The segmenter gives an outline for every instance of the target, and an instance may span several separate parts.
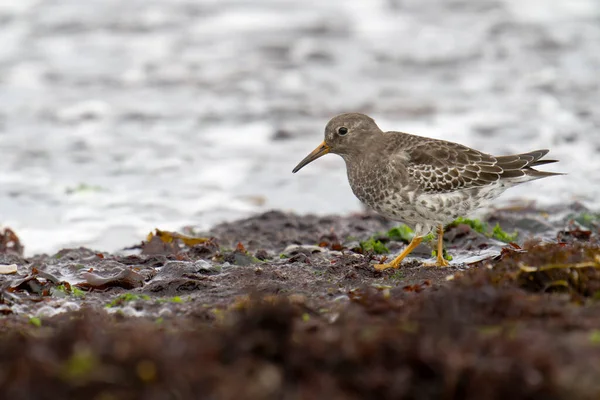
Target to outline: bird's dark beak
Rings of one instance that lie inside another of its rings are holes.
[[[295,173],[297,172],[306,165],[324,155],[330,152],[330,147],[323,141],[320,145],[307,156],[294,168],[292,172]]]

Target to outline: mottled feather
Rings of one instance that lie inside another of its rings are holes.
[[[417,143],[413,140],[415,136],[398,133],[405,145],[403,150],[407,156],[406,169],[410,178],[415,182],[422,191],[429,193],[446,193],[464,189],[483,187],[499,181],[504,181],[508,183],[519,178],[528,177],[535,179],[539,177],[552,175],[552,173],[536,171],[531,167],[555,162],[555,160],[540,160],[549,150],[538,150],[526,153],[506,156],[495,156],[478,151],[456,143],[426,138]]]

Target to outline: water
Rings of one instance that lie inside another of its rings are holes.
[[[362,111],[372,115],[384,130],[399,130],[455,141],[492,153],[504,154],[548,147],[561,162],[547,169],[570,172],[568,177],[542,180],[507,191],[499,204],[520,197],[544,203],[580,201],[595,206],[600,189],[600,4],[593,0],[481,0],[307,1],[170,1],[65,0],[45,1],[3,0],[0,4],[0,210],[0,225],[12,227],[22,238],[28,255],[81,245],[109,251],[137,243],[153,228],[178,229],[185,225],[206,226],[271,208],[318,213],[347,213],[361,208],[349,189],[342,160],[332,154],[317,161],[293,176],[290,169],[322,140],[323,129],[328,119],[339,112]]]

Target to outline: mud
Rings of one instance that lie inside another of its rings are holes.
[[[186,399],[205,398],[232,399],[352,399],[356,398],[451,399],[594,399],[600,397],[600,302],[600,220],[595,213],[576,204],[545,211],[530,205],[492,211],[481,222],[490,228],[498,224],[517,238],[510,245],[491,236],[490,229],[479,231],[464,223],[448,228],[444,241],[453,260],[449,268],[426,268],[421,262],[431,254],[431,243],[424,245],[397,270],[375,271],[372,264],[399,252],[405,244],[386,235],[393,224],[369,213],[321,217],[270,212],[232,223],[221,224],[205,232],[183,232],[205,238],[191,247],[178,240],[166,243],[156,237],[115,255],[83,248],[62,250],[56,254],[22,258],[14,236],[4,235],[12,244],[0,258],[0,264],[17,264],[17,274],[0,275],[0,393],[2,398]],[[379,254],[363,250],[362,242],[377,238],[391,253]]]

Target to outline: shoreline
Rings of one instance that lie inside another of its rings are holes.
[[[370,213],[317,217],[273,211],[213,227],[210,231],[163,240],[171,233],[156,232],[128,255],[104,253],[82,248],[24,259],[16,255],[0,254],[0,264],[17,264],[18,274],[1,275],[0,366],[12,379],[0,379],[0,393],[7,395],[27,386],[28,396],[37,397],[48,391],[59,397],[80,398],[90,390],[99,390],[116,398],[141,394],[152,388],[155,398],[178,392],[178,398],[196,398],[200,395],[228,398],[243,392],[248,399],[277,398],[289,396],[347,398],[377,394],[382,398],[419,397],[537,398],[586,399],[600,392],[597,370],[591,367],[600,354],[598,325],[600,282],[600,216],[575,204],[563,208],[563,217],[533,208],[495,210],[480,221],[465,220],[445,232],[445,245],[453,260],[448,268],[421,268],[421,261],[431,256],[429,245],[423,245],[397,270],[378,272],[371,265],[400,251],[407,241],[396,224]],[[469,264],[457,262],[463,253],[485,255]],[[511,245],[499,239],[515,239]]]

